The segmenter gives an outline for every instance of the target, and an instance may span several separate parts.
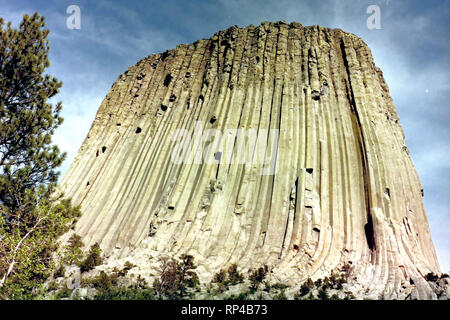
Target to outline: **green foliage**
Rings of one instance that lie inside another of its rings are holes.
[[[273,298],[275,300],[288,300],[287,296],[286,295],[284,290],[280,290],[282,291],[280,293],[275,295]]]
[[[63,287],[57,291],[57,293],[55,297],[55,299],[59,300],[63,299],[68,298],[70,297],[73,291],[74,290],[72,290],[68,288],[66,282]]]
[[[85,260],[81,261],[79,266],[81,272],[84,272],[92,270],[95,266],[97,266],[101,264],[103,260],[101,256],[101,251],[100,247],[98,243],[96,243],[90,247],[89,251]]]
[[[58,247],[57,238],[68,230],[75,217],[79,217],[80,213],[78,206],[73,208],[69,200],[61,200],[57,202],[52,199],[43,203],[34,210],[36,222],[32,228],[28,229],[22,229],[19,225],[12,228],[6,221],[5,217],[0,215],[0,279],[4,282],[0,287],[0,295],[6,299],[31,299],[36,297],[32,290],[40,287],[56,267],[55,262],[52,256]]]
[[[124,265],[124,269],[122,270],[127,271],[128,271],[137,266],[128,261],[126,261]]]
[[[99,275],[93,278],[83,279],[82,284],[83,287],[91,287],[96,289],[96,294],[91,298],[94,300],[150,300],[155,299],[154,291],[147,284],[145,280],[140,277],[139,276],[136,283],[127,287],[119,285],[120,274],[116,273],[109,275],[102,270]]]
[[[135,267],[136,266],[131,263],[132,262],[126,261],[124,265],[123,269],[120,270],[116,268],[115,267],[113,271],[119,276],[123,277],[124,276],[128,273],[128,271]]]
[[[254,270],[250,270],[249,275],[250,284],[250,289],[252,293],[256,291],[264,279],[267,274],[269,270],[267,265],[264,266]]]
[[[210,282],[217,284],[217,289],[216,293],[222,293],[228,290],[229,286],[236,285],[242,283],[244,280],[244,276],[240,273],[238,272],[236,264],[232,264],[226,271],[222,269],[214,275],[212,281]]]
[[[337,294],[333,294],[330,299],[331,300],[343,300],[340,298],[339,297]]]
[[[247,291],[239,293],[240,294],[234,295],[234,294],[229,296],[226,300],[245,300],[249,299],[249,297],[251,293],[248,289]]]
[[[55,196],[55,185],[59,174],[56,170],[65,157],[52,142],[51,136],[63,120],[59,115],[62,107],[60,103],[53,105],[46,102],[58,93],[62,84],[57,79],[43,73],[50,64],[48,59],[49,43],[47,39],[49,32],[45,27],[45,19],[36,13],[32,16],[25,15],[17,30],[13,28],[11,23],[6,24],[0,17],[0,212],[0,297],[7,299],[30,299],[35,298],[45,280],[55,268],[53,254],[58,246],[57,238],[72,227],[80,213],[79,208],[72,206],[69,200],[63,200],[61,195]]]
[[[312,287],[313,289],[314,284],[311,279],[312,278],[308,278],[302,285],[299,292],[300,296],[304,296],[311,292]]]
[[[352,292],[348,291],[345,292],[346,295],[344,299],[345,300],[355,300],[356,298]]]
[[[321,300],[330,300],[330,298],[326,290],[326,289],[323,288],[319,290],[318,294],[318,298]]]
[[[228,268],[227,273],[227,281],[229,285],[236,285],[243,282],[244,278],[244,276],[240,273],[237,270],[237,265],[235,264],[233,264]]]
[[[227,276],[226,272],[222,269],[214,275],[212,281],[210,282],[215,283],[226,283],[227,281]]]
[[[54,276],[54,278],[64,277],[65,273],[66,270],[64,265],[60,265],[60,266],[55,272],[53,276]]]
[[[336,273],[332,272],[332,273],[329,279],[329,284],[330,288],[334,289],[341,290],[343,289],[343,285],[346,281],[346,279],[345,275],[338,276]]]
[[[85,254],[83,250],[84,245],[82,241],[80,235],[74,234],[68,239],[68,244],[64,247],[59,259],[61,264],[61,268],[63,268],[63,265],[71,265],[73,264],[80,265],[83,259]],[[57,277],[56,273],[54,276]]]
[[[439,278],[439,276],[433,273],[428,273],[425,277],[425,278],[427,281],[436,282]]]
[[[317,287],[321,287],[322,285],[322,281],[324,280],[320,279],[317,279],[314,283],[315,286]]]
[[[189,295],[187,288],[196,288],[200,282],[197,274],[193,271],[196,267],[193,256],[183,254],[179,261],[165,257],[160,260],[161,265],[160,270],[160,277],[154,280],[153,287],[154,290],[157,294],[159,299],[182,299]]]
[[[58,93],[62,83],[55,78],[43,73],[50,65],[48,57],[49,50],[48,29],[45,29],[45,19],[36,13],[32,16],[25,15],[18,29],[14,29],[10,22],[5,26],[4,20],[0,18],[0,121],[2,125],[0,132],[0,196],[1,214],[6,217],[7,221],[20,223],[25,230],[33,225],[35,221],[33,213],[42,200],[47,200],[53,191],[59,173],[55,171],[65,158],[65,154],[60,154],[58,147],[52,144],[51,136],[63,120],[59,115],[62,107],[60,102],[54,106],[46,101]]]
[[[328,290],[338,290],[340,293],[343,288],[343,284],[345,283],[345,275],[340,276],[332,271],[331,277],[326,277],[322,279],[319,279],[314,282],[309,278],[302,284],[298,293],[294,295],[294,299],[298,300],[305,299],[309,300],[316,299],[315,294],[317,292],[317,298],[323,300],[343,300],[339,297],[338,293],[334,292],[330,298]],[[345,295],[345,300],[356,299],[352,292],[346,290]]]
[[[113,288],[109,291],[102,291],[95,295],[93,299],[96,300],[155,300],[154,290],[148,287],[147,288],[127,287],[119,287],[117,288]]]

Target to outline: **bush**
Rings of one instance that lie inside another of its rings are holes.
[[[55,297],[55,299],[61,300],[59,299],[69,298],[73,292],[74,291],[68,288],[66,283],[64,283],[64,286],[60,289],[58,291]]]
[[[35,227],[24,233],[19,224],[16,229],[11,230],[10,225],[0,214],[0,280],[4,282],[0,284],[0,297],[7,299],[31,299],[38,298],[41,289],[46,279],[53,273],[56,268],[56,262],[53,258],[53,254],[58,248],[57,238],[68,230],[75,217],[79,216],[79,207],[72,207],[70,201],[61,201],[57,202],[52,200],[36,208],[35,216],[39,223],[35,224]]]
[[[228,283],[230,285],[236,285],[243,282],[244,278],[244,276],[240,273],[237,270],[237,266],[236,264],[232,264],[228,269],[227,271]]]
[[[83,286],[89,286],[94,288],[97,290],[96,294],[91,298],[94,300],[151,300],[155,299],[154,291],[147,285],[146,281],[139,276],[136,283],[128,287],[120,286],[118,284],[119,277],[117,273],[113,273],[111,276],[102,271],[98,276],[90,279],[85,279],[83,282]]]
[[[229,285],[236,285],[243,282],[244,280],[244,276],[240,273],[237,270],[237,266],[236,264],[232,264],[226,271],[222,269],[213,276],[212,283],[216,283],[218,287],[218,289],[217,293],[222,293],[228,290]]]
[[[330,300],[330,298],[327,292],[326,293],[326,289],[320,289],[318,293],[318,298],[321,300]]]
[[[425,277],[426,280],[429,281],[434,282],[438,280],[439,278],[436,274],[432,273],[428,273]]]
[[[65,245],[63,249],[59,259],[61,266],[66,265],[70,265],[74,264],[76,265],[80,265],[83,259],[85,254],[83,250],[84,245],[82,241],[80,236],[74,233],[69,239],[66,246]]]
[[[252,292],[255,292],[258,288],[261,282],[263,281],[269,270],[267,265],[263,266],[265,267],[261,267],[255,270],[253,270],[249,271],[249,279],[251,284],[250,288]]]
[[[55,271],[54,276],[54,278],[64,277],[66,269],[65,269],[64,265],[62,265]]]
[[[311,290],[313,288],[314,284],[310,278],[308,278],[301,286],[301,287],[299,292],[300,296],[304,296],[308,294]]]
[[[86,258],[86,259],[81,262],[79,266],[81,272],[91,271],[94,267],[100,265],[102,262],[101,251],[100,247],[98,243],[94,243],[96,244],[92,245]]]
[[[180,261],[166,257],[160,259],[161,266],[160,267],[160,277],[154,280],[153,287],[154,291],[158,294],[158,299],[182,299],[188,295],[188,288],[194,288],[198,286],[199,282],[198,275],[193,270],[197,267],[194,263],[194,258],[190,255],[183,254],[180,258]]]

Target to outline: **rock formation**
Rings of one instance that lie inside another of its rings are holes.
[[[441,273],[431,238],[423,201],[423,190],[405,144],[404,134],[381,70],[375,66],[370,50],[356,35],[317,26],[305,27],[298,23],[264,23],[259,26],[235,27],[216,33],[213,37],[145,58],[121,75],[100,106],[94,122],[78,154],[62,182],[62,191],[82,207],[83,214],[75,230],[88,246],[98,241],[106,254],[117,259],[144,252],[178,256],[185,252],[194,255],[204,279],[233,262],[243,269],[269,265],[276,279],[294,284],[309,277],[322,277],[334,270],[345,270],[353,287],[375,298],[394,298],[407,295],[406,288],[418,299],[434,298],[435,294],[423,277],[430,272]],[[245,134],[256,133],[256,143],[247,145],[244,161],[235,161],[241,154],[233,129],[242,129]],[[202,135],[201,143],[191,143],[186,162],[174,161],[173,155],[184,139],[196,141],[193,136]],[[232,138],[232,144],[207,143],[203,136],[212,129]],[[253,161],[262,153],[264,161]]]

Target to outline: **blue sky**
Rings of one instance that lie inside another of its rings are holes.
[[[407,144],[425,190],[425,201],[432,235],[443,272],[450,272],[450,136],[449,131],[450,43],[449,39],[450,1],[346,0],[324,0],[320,1],[296,0],[178,0],[120,1],[93,0],[89,1],[62,0],[0,0],[0,16],[17,25],[24,13],[31,14],[36,11],[45,16],[50,30],[51,51],[50,56],[51,66],[48,73],[62,80],[64,85],[57,99],[63,101],[65,122],[56,132],[54,140],[69,156],[61,168],[62,174],[66,171],[77,152],[89,129],[98,107],[112,85],[121,73],[144,57],[170,49],[181,43],[189,43],[201,38],[208,38],[217,31],[236,25],[243,27],[251,24],[258,25],[263,21],[296,21],[306,25],[321,25],[354,33],[363,39],[371,49],[377,66],[382,69],[390,90],[406,135]],[[66,27],[67,7],[74,4],[81,8],[81,30],[71,30]],[[368,5],[378,5],[381,11],[381,29],[369,30],[366,25]]]

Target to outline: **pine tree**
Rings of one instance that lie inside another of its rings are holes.
[[[36,13],[32,16],[25,15],[18,29],[13,29],[10,22],[4,27],[4,21],[0,18],[0,119],[1,123],[0,132],[0,204],[2,208],[2,214],[6,215],[9,221],[26,219],[23,214],[36,206],[41,197],[48,197],[59,175],[55,170],[65,158],[65,154],[61,154],[57,146],[51,144],[51,136],[63,120],[59,115],[62,107],[60,102],[55,105],[49,104],[48,100],[57,94],[63,84],[55,78],[43,73],[50,65],[48,55],[49,51],[48,30],[44,29],[45,25],[44,18]]]
[[[62,85],[57,79],[43,73],[49,66],[49,30],[45,29],[45,19],[36,13],[32,16],[25,15],[18,29],[13,29],[11,23],[5,25],[4,20],[0,18],[0,299],[19,299],[36,297],[33,293],[51,273],[55,265],[52,256],[58,246],[57,238],[69,229],[81,212],[78,207],[72,207],[70,200],[55,196],[55,188],[58,176],[56,169],[61,164],[65,157],[52,142],[51,136],[63,120],[60,116],[61,104],[52,105],[47,101],[58,93]]]

